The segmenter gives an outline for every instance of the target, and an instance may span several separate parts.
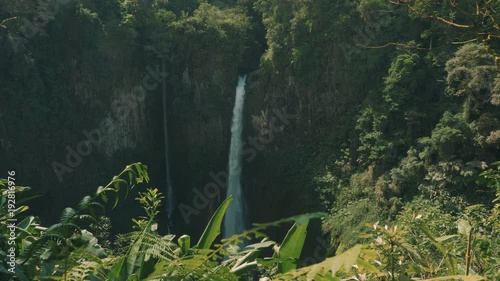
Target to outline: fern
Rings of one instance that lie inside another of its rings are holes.
[[[154,222],[154,217],[158,214],[158,210],[161,204],[161,199],[163,198],[157,189],[149,189],[145,192],[139,192],[139,196],[137,199],[142,205],[148,217],[135,220],[141,231],[131,233],[120,237],[122,243],[127,240],[126,253],[122,257],[117,259],[115,264],[111,268],[106,276],[106,280],[122,280],[128,278],[142,279],[150,274],[154,270],[154,266],[159,259],[168,259],[175,256],[172,251],[172,242],[173,236],[161,237],[155,233],[157,226]]]
[[[52,241],[59,245],[63,244],[66,238],[58,234],[44,234],[38,239],[31,243],[20,256],[21,260],[21,265],[23,265],[29,261],[34,261],[38,263],[41,258],[43,253],[49,248],[48,243]]]
[[[64,280],[71,281],[75,281],[90,280],[91,276],[93,276],[97,269],[101,266],[99,263],[92,261],[82,261],[76,266],[67,271],[67,273],[63,276]]]
[[[62,276],[63,280],[71,281],[90,280],[96,280],[96,276],[98,269],[102,267],[102,263],[101,259],[86,249],[78,249],[73,251],[66,261],[65,266],[65,271]]]
[[[79,203],[76,209],[72,208],[65,208],[61,215],[60,222],[47,228],[44,233],[39,236],[34,232],[27,234],[22,232],[25,237],[22,242],[26,246],[20,254],[21,265],[25,268],[27,272],[36,273],[35,267],[38,266],[44,268],[57,268],[59,269],[49,274],[61,274],[60,269],[63,269],[62,275],[66,277],[71,277],[66,270],[74,267],[71,264],[71,255],[77,250],[82,247],[86,248],[90,251],[103,254],[104,250],[96,245],[98,240],[91,234],[80,227],[85,225],[89,226],[97,224],[97,211],[104,211],[104,206],[97,200],[100,199],[106,203],[110,197],[114,199],[114,207],[118,204],[123,189],[125,189],[125,198],[129,189],[133,188],[136,184],[149,181],[149,178],[146,171],[147,167],[140,163],[135,163],[126,167],[121,173],[116,176],[104,187],[99,187],[93,196],[85,196]],[[83,264],[78,263],[74,269],[73,277],[85,275],[86,270],[91,268],[95,269],[96,264],[83,261]],[[54,261],[54,264],[49,264],[48,261]],[[126,177],[128,181],[122,178]]]
[[[79,226],[75,224],[71,223],[62,223],[62,222],[53,225],[46,229],[46,234],[54,233],[58,234],[64,237],[64,238],[68,238],[72,236],[73,234],[80,233],[81,230]]]
[[[136,253],[152,255],[153,257],[158,258],[165,260],[171,260],[177,258],[176,252],[178,252],[178,247],[175,243],[171,242],[174,237],[173,235],[161,236],[159,234],[151,232],[142,232],[137,231],[129,233],[120,236],[118,242],[127,246],[122,246],[122,251],[129,248],[133,243],[138,243],[135,241],[140,241],[140,245],[139,245],[142,250]]]

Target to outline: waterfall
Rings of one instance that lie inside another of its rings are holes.
[[[167,100],[167,96],[165,76],[163,76],[162,87],[162,99],[163,109],[164,143],[165,169],[166,185],[166,194],[165,192],[166,200],[166,211],[168,219],[168,223],[169,233],[172,226],[173,226],[172,215],[175,208],[175,204],[173,188],[171,177],[170,169],[169,156],[168,135]],[[162,63],[162,70],[165,74],[165,63],[163,58]]]
[[[233,196],[233,201],[226,213],[224,223],[224,234],[226,238],[236,234],[241,233],[245,230],[246,208],[245,202],[241,186],[242,158],[241,154],[242,148],[243,111],[245,92],[245,86],[246,76],[239,78],[238,84],[236,90],[236,94],[231,130],[231,138],[229,160],[229,175],[228,182],[227,197]]]

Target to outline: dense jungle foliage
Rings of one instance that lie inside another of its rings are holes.
[[[234,198],[230,197],[223,201],[208,223],[197,244],[192,245],[190,235],[175,236],[171,234],[163,236],[158,233],[158,215],[163,197],[157,189],[148,188],[135,198],[142,206],[146,215],[133,219],[134,231],[118,235],[111,244],[109,218],[101,215],[110,199],[117,205],[123,196],[127,197],[128,191],[137,184],[149,182],[146,165],[135,163],[128,166],[105,186],[100,186],[92,196],[85,196],[75,208],[68,207],[64,209],[59,222],[48,227],[41,226],[39,217],[27,216],[18,223],[12,223],[13,217],[20,217],[27,210],[27,206],[13,207],[12,191],[22,192],[30,188],[14,186],[15,173],[10,173],[9,180],[2,180],[1,209],[1,258],[0,272],[3,280],[225,280],[250,280],[260,277],[259,280],[486,280],[479,273],[492,279],[497,279],[500,266],[498,255],[500,204],[496,203],[492,210],[487,210],[481,205],[469,206],[463,218],[457,221],[456,230],[446,218],[447,214],[401,214],[401,226],[366,225],[372,230],[359,237],[367,241],[324,261],[297,268],[307,234],[310,219],[325,217],[327,213],[314,213],[296,216],[270,223],[256,224],[249,230],[222,240],[220,244],[214,244],[220,233],[224,215]],[[274,242],[265,234],[265,230],[285,223],[294,223],[280,244]],[[500,201],[500,161],[497,169],[491,169],[481,174],[489,186],[497,189],[496,201]],[[453,234],[436,237],[446,225]],[[269,257],[263,257],[266,248],[272,248],[274,254]],[[252,240],[261,241],[242,248]]]
[[[0,0],[0,174],[2,188],[1,207],[1,280],[220,280],[479,280],[500,280],[500,26],[500,1],[477,0],[253,0]],[[172,177],[179,206],[189,205],[205,184],[213,180],[213,172],[226,170],[235,82],[239,74],[248,74],[244,138],[251,152],[244,161],[243,180],[251,222],[272,222],[253,225],[240,235],[220,241],[219,235],[223,215],[231,201],[222,194],[188,216],[180,209],[175,212],[176,230],[166,236],[163,192],[145,185],[164,187],[163,129],[162,86],[168,89],[168,119]],[[79,161],[70,156],[93,132],[101,137]],[[9,272],[10,234],[15,232],[15,273]],[[16,189],[15,214],[9,211],[10,188]],[[95,188],[126,165],[126,169],[104,187]],[[11,214],[18,218],[14,232],[9,229]],[[237,241],[249,239],[246,247],[236,248]],[[143,208],[142,215],[135,208],[134,196]],[[313,227],[320,220],[322,229]],[[131,104],[125,99],[136,96]]]

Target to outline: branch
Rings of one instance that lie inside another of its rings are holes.
[[[455,23],[449,20],[447,20],[441,17],[437,16],[430,16],[431,18],[433,17],[443,22],[448,24],[449,25],[460,28],[471,28],[472,26],[470,25],[466,25]]]
[[[424,48],[411,46],[407,44],[399,43],[395,42],[391,42],[384,45],[374,46],[368,46],[360,44],[355,44],[359,47],[367,49],[378,49],[385,48],[391,46],[396,46],[409,48],[413,48],[419,50],[429,50],[429,48]]]
[[[6,19],[1,22],[0,23],[0,27],[2,27],[6,29],[8,28],[4,25],[4,24],[9,21],[16,19],[18,18],[16,17],[13,17]]]
[[[433,18],[452,26],[460,28],[470,28],[473,26],[462,24],[456,23],[450,20],[448,20],[439,16],[435,15],[422,14],[407,1],[392,1],[390,0],[389,2],[396,5],[405,6],[410,10],[419,16],[423,17],[424,18]],[[422,3],[429,8],[430,8],[426,3]]]
[[[467,41],[449,42],[449,43],[453,45],[457,45],[470,43],[476,41],[478,41],[478,38],[473,38],[475,39],[465,40]]]

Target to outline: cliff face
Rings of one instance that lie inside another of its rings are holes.
[[[261,12],[267,33],[268,48],[262,57],[259,70],[252,74],[248,87],[247,110],[247,134],[261,139],[262,146],[257,146],[258,153],[254,161],[250,161],[247,168],[248,192],[255,212],[252,213],[258,221],[269,219],[269,214],[276,218],[307,211],[318,207],[318,199],[315,193],[314,178],[340,153],[341,147],[350,137],[355,121],[353,112],[357,109],[368,94],[368,89],[380,85],[382,79],[374,72],[377,67],[382,68],[385,64],[381,52],[372,53],[371,59],[355,53],[359,51],[349,39],[350,34],[346,34],[345,27],[351,24],[354,29],[361,22],[355,13],[340,17],[341,9],[334,4],[322,2],[296,4],[285,2],[279,4],[261,0],[256,7]]]
[[[56,222],[63,207],[76,204],[83,196],[94,192],[96,187],[107,182],[128,163],[140,161],[148,165],[153,187],[165,190],[162,90],[163,77],[166,82],[171,168],[178,204],[185,202],[191,204],[194,190],[202,188],[210,179],[210,172],[224,170],[227,162],[231,119],[235,85],[248,41],[249,19],[242,8],[221,8],[203,3],[190,14],[176,15],[164,8],[140,9],[110,2],[105,5],[88,2],[80,6],[70,3],[60,7],[50,20],[31,37],[24,34],[25,27],[22,21],[0,30],[1,45],[5,51],[0,55],[2,74],[2,92],[0,142],[3,170],[16,169],[20,184],[32,185],[35,194],[44,194],[43,198],[33,203],[33,210],[49,222]],[[0,13],[1,17],[18,16],[22,10],[15,7]],[[13,47],[9,39],[12,34],[24,37],[22,44]],[[197,220],[204,223],[209,215],[205,209]],[[118,211],[128,211],[135,203],[130,199],[128,205]],[[200,224],[190,223],[188,227],[200,232]],[[222,195],[209,203],[213,211]],[[128,221],[120,221],[117,225],[130,225]],[[21,15],[30,23],[29,13]],[[166,65],[166,71],[161,70],[163,61]]]
[[[26,61],[18,60],[18,55],[12,55],[5,69],[2,83],[6,90],[2,94],[2,125],[0,129],[4,145],[2,151],[2,168],[7,169],[16,169],[19,175],[19,183],[31,186],[34,194],[45,194],[33,206],[35,212],[39,212],[43,217],[53,221],[57,220],[63,207],[76,204],[81,197],[94,191],[97,186],[104,184],[125,165],[133,161],[141,161],[147,163],[158,162],[152,152],[162,147],[159,142],[152,137],[152,128],[162,128],[160,123],[151,123],[160,108],[155,108],[158,103],[155,89],[147,90],[142,86],[142,74],[139,67],[116,69],[106,67],[115,62],[104,58],[101,62],[106,70],[98,71],[102,66],[82,66],[80,58],[69,55],[61,55],[61,61],[54,62],[52,57],[46,57],[35,52],[25,56],[33,61],[30,67]],[[51,46],[51,42],[37,40],[36,44]],[[16,69],[26,67],[23,73],[19,73]],[[46,208],[51,204],[54,208]],[[59,52],[65,52],[64,47]]]
[[[217,68],[217,64],[206,63],[204,70],[208,73],[207,77],[203,77],[198,74],[189,71],[189,66],[185,66],[180,73],[176,73],[171,77],[169,117],[170,153],[170,168],[172,173],[177,204],[185,204],[196,209],[196,214],[187,220],[183,219],[181,209],[177,208],[175,212],[176,222],[178,229],[200,234],[202,230],[201,226],[207,222],[211,213],[225,195],[223,191],[214,198],[203,198],[200,207],[195,207],[194,198],[198,192],[203,192],[203,187],[212,180],[209,175],[225,169],[228,159],[228,152],[230,139],[231,109],[234,98],[234,88],[237,75],[235,71],[224,77],[218,77],[224,69]],[[202,68],[197,68],[198,72]]]

